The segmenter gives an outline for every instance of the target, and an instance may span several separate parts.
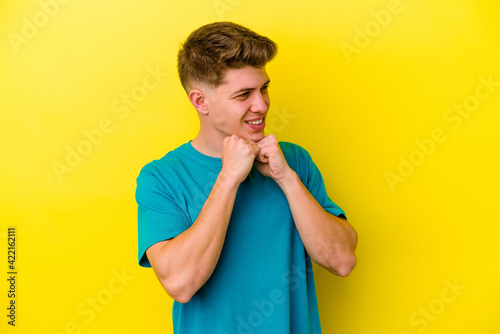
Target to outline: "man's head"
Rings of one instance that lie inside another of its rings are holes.
[[[202,26],[191,34],[183,45],[178,55],[178,69],[181,82],[187,93],[191,102],[198,112],[200,117],[200,138],[203,143],[212,142],[217,147],[225,137],[234,134],[255,141],[261,140],[264,135],[265,119],[270,103],[267,87],[270,81],[265,69],[265,65],[274,58],[277,52],[277,45],[266,37],[259,35],[245,27],[229,22],[218,22]]]
[[[260,35],[247,28],[232,22],[215,22],[201,27],[191,33],[178,52],[178,72],[182,84],[187,94],[198,85],[208,86],[215,89],[223,83],[225,72],[230,69],[238,69],[248,66],[261,68],[274,58],[277,52],[277,45],[268,38]]]

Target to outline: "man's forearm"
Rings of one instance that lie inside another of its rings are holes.
[[[224,138],[221,160],[223,166],[215,183],[197,218],[191,227],[174,238],[154,245],[149,248],[147,254],[158,278],[169,295],[181,302],[187,302],[202,287],[212,274],[220,257],[233,207],[239,185],[248,175],[253,165],[255,157],[259,152],[259,147],[252,141],[233,135]]]
[[[305,248],[312,260],[333,273],[342,276],[347,276],[352,270],[356,263],[355,249],[357,245],[357,234],[350,224],[345,220],[335,216],[325,211],[302,183],[295,172],[290,171],[289,175],[278,182],[287,199],[298,231]]]
[[[181,302],[187,302],[210,277],[218,261],[223,245],[237,190],[239,185],[225,177],[221,172],[196,220],[191,227],[176,237],[164,243],[154,256],[155,260],[152,264],[161,283],[170,296]]]

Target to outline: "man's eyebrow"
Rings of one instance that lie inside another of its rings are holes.
[[[255,89],[256,88],[244,88],[239,90],[235,92],[234,91],[231,95],[230,93],[230,96],[234,96],[239,94],[240,93],[248,91],[251,91]],[[266,81],[262,86],[263,87],[269,84],[271,80],[270,79]]]

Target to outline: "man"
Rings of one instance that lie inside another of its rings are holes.
[[[278,141],[274,135],[263,135],[270,102],[268,87],[270,80],[264,67],[276,55],[277,47],[271,40],[237,24],[225,21],[206,25],[192,32],[178,53],[178,68],[181,82],[199,116],[200,130],[195,138],[144,167],[137,179],[136,197],[139,207],[139,264],[146,267],[151,266],[167,293],[174,299],[173,318],[175,333],[274,333],[321,333],[311,259],[334,274],[347,277],[356,264],[355,250],[357,243],[357,234],[345,218],[344,212],[327,197],[321,174],[306,151],[298,145]]]

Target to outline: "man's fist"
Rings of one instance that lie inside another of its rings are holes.
[[[292,170],[289,167],[284,157],[278,142],[275,136],[271,134],[265,137],[256,144],[260,149],[256,158],[255,164],[260,173],[264,175],[272,178],[279,183],[288,176]]]
[[[234,135],[225,138],[223,143],[222,158],[222,163],[223,165],[221,173],[225,173],[230,179],[238,184],[244,181],[253,166],[254,161],[260,150],[256,143],[250,140],[239,137]]]

